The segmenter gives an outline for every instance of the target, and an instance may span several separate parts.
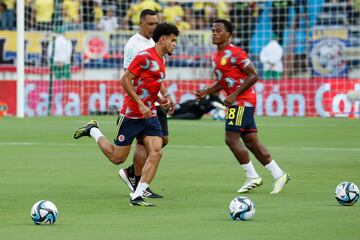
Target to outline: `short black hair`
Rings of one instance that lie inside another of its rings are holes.
[[[151,16],[157,15],[157,12],[153,11],[155,10],[150,9],[146,9],[142,11],[141,10],[140,17],[141,20],[145,18],[146,15],[153,15]]]
[[[226,31],[230,33],[231,36],[233,33],[234,28],[231,22],[225,19],[218,19],[213,22],[215,23],[223,23],[226,29]]]
[[[174,34],[176,36],[180,35],[179,34],[179,31],[177,27],[175,25],[168,23],[164,22],[166,23],[161,23],[157,25],[153,32],[152,37],[154,41],[154,42],[158,42],[161,36],[169,36],[172,34]]]

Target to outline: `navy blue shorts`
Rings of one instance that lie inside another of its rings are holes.
[[[257,132],[257,129],[254,117],[255,107],[232,106],[227,110],[226,116],[225,131],[239,132],[241,136],[242,136],[249,133],[256,132]]]
[[[131,145],[135,137],[152,136],[157,136],[162,137],[163,133],[158,118],[156,117],[145,119],[133,119],[127,118],[123,116],[119,116],[118,118],[116,136],[114,140],[114,144],[118,146],[124,146]]]

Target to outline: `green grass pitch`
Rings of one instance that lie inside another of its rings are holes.
[[[112,165],[101,153],[93,139],[73,139],[73,132],[92,117],[44,117],[27,119],[5,118],[0,119],[0,239],[118,239],[169,239],[174,240],[201,239],[245,239],[249,240],[310,239],[322,240],[359,239],[360,203],[350,207],[339,206],[334,197],[335,187],[343,180],[351,181],[360,186],[360,121],[352,119],[291,118],[257,118],[260,139],[268,147],[277,163],[289,173],[292,179],[281,193],[274,196],[269,194],[272,188],[273,180],[269,173],[253,158],[255,166],[264,179],[264,185],[252,192],[244,195],[249,197],[256,203],[256,215],[251,221],[243,222],[232,221],[228,215],[228,205],[245,179],[244,173],[224,143],[224,123],[207,119],[199,121],[169,121],[170,143],[165,149],[158,173],[151,186],[154,191],[164,194],[165,198],[151,201],[157,207],[149,208],[128,206],[129,192],[126,185],[121,182],[117,173],[121,166]],[[31,204],[41,199],[52,200],[57,206],[60,214],[57,222],[51,226],[35,226],[30,219]],[[112,140],[115,129],[115,116],[107,117],[96,117],[105,135]],[[123,166],[129,166],[131,156]]]

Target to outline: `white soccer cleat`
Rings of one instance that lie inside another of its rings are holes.
[[[128,173],[126,169],[120,169],[119,171],[119,175],[120,177],[123,181],[129,188],[132,192],[134,192],[136,187],[135,184],[135,177],[130,177],[129,178]]]
[[[290,176],[286,173],[283,174],[285,175],[283,175],[277,179],[276,180],[273,186],[273,191],[271,191],[271,194],[276,194],[280,192],[288,181],[290,180]]]
[[[240,193],[245,193],[261,185],[262,185],[263,182],[261,177],[257,177],[259,178],[248,178],[243,185],[237,192]]]

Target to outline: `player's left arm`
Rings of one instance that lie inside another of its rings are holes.
[[[203,99],[206,95],[211,94],[217,93],[221,91],[223,89],[221,85],[220,85],[218,81],[215,81],[213,84],[208,87],[204,88],[206,89],[195,90],[195,96],[197,100],[199,100]]]
[[[163,83],[161,83],[161,85],[160,92],[162,96],[164,101],[161,104],[161,106],[168,110],[168,114],[170,114],[170,115],[174,112],[175,108],[175,104],[172,99],[170,94],[167,89]]]
[[[245,92],[250,88],[256,83],[258,79],[258,75],[252,62],[249,62],[246,66],[242,67],[242,71],[246,73],[247,77],[247,78],[242,81],[244,81],[236,90],[226,97],[224,101],[224,105],[228,107],[232,105],[235,101],[237,97]]]

